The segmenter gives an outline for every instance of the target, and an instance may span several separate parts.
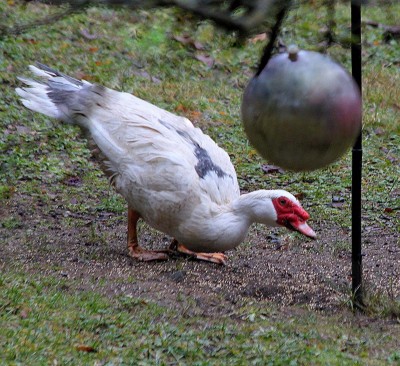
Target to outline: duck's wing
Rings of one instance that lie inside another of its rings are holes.
[[[210,204],[224,205],[228,203],[239,195],[236,173],[228,154],[198,128],[194,127],[188,119],[180,117],[161,109],[129,94],[116,92],[109,89],[101,88],[102,101],[92,112],[91,118],[96,122],[92,128],[91,133],[96,143],[109,160],[109,166],[115,176],[116,182],[118,176],[129,175],[129,180],[144,189],[151,190],[151,195],[161,196],[167,192],[185,191],[192,196],[201,196],[202,200],[210,200]],[[108,152],[109,148],[116,145],[124,150],[122,154],[118,151],[117,158],[113,158],[114,152]]]
[[[219,207],[226,205],[239,196],[239,189],[235,171],[227,153],[199,129],[194,127],[190,121],[156,107],[129,94],[102,88],[97,90],[96,106],[88,117],[92,121],[90,131],[93,139],[107,159],[108,168],[111,172],[116,189],[126,198],[130,206],[140,213],[144,219],[154,227],[164,232],[174,234],[170,228],[182,227],[182,223],[195,215],[200,220],[208,219],[218,213]]]

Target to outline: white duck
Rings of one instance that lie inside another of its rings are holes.
[[[148,251],[138,245],[136,226],[140,217],[154,228],[175,238],[175,246],[178,251],[189,254],[199,259],[225,264],[226,256],[221,253],[240,245],[252,223],[260,223],[270,226],[284,226],[312,238],[317,236],[305,221],[310,217],[293,195],[283,190],[259,190],[251,193],[240,195],[236,174],[228,154],[198,128],[194,127],[188,119],[177,116],[129,94],[115,91],[83,80],[79,81],[39,63],[38,67],[30,66],[32,72],[44,80],[39,82],[30,79],[20,78],[29,87],[17,88],[16,91],[27,108],[81,127],[101,152],[102,167],[115,188],[128,202],[128,246],[130,257],[144,261],[168,259],[167,251]]]

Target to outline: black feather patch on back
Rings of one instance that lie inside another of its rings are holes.
[[[221,178],[229,175],[223,171],[220,167],[215,164],[214,163],[208,153],[205,149],[196,144],[195,147],[195,152],[194,150],[195,155],[198,160],[198,162],[195,167],[195,169],[200,178],[204,178],[209,172],[213,172],[217,174],[217,176]]]
[[[173,130],[179,135],[192,144],[194,148],[194,153],[198,161],[195,167],[196,172],[200,178],[204,178],[210,171],[216,173],[219,178],[226,176],[232,177],[231,175],[226,173],[217,165],[213,162],[210,156],[207,151],[203,148],[195,141],[193,139],[190,134],[185,131],[179,130],[174,128]],[[171,126],[161,120],[158,121],[167,128],[171,130]]]

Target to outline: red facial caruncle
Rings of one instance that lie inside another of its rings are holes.
[[[277,214],[277,224],[284,226],[289,229],[297,231],[308,237],[315,239],[316,235],[306,222],[310,216],[299,204],[284,196],[276,197],[272,201]]]

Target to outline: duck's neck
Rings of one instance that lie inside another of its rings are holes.
[[[262,223],[268,226],[277,226],[276,219],[277,221],[276,213],[271,198],[273,191],[262,190],[242,195],[230,204],[219,210],[213,217],[206,220],[197,220],[193,221],[191,226],[188,225],[189,231],[198,233],[188,238],[178,238],[185,243],[190,243],[189,249],[196,251],[225,251],[236,247],[243,241],[251,224],[254,223]]]
[[[243,194],[230,204],[226,211],[214,218],[213,223],[220,233],[219,239],[215,246],[220,248],[217,250],[225,250],[233,248],[240,244],[244,240],[249,228],[252,223],[261,223],[270,226],[278,226],[277,222],[277,216],[276,211],[272,202],[271,197],[276,196],[275,191],[259,190],[247,194]]]
[[[260,190],[241,195],[239,198],[232,203],[232,210],[234,214],[241,216],[243,221],[248,221],[249,226],[253,223],[261,223],[270,226],[277,226],[277,215],[272,201],[272,197],[275,197],[277,191],[271,190]]]

